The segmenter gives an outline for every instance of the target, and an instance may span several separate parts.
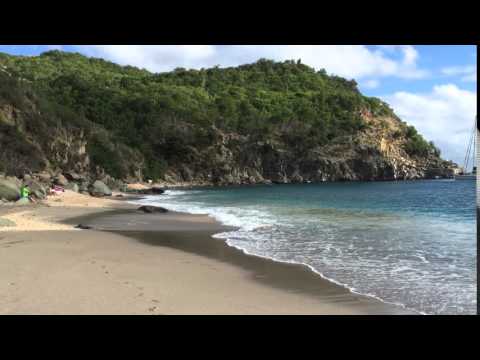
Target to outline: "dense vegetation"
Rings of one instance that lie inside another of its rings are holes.
[[[0,53],[0,102],[23,106],[25,99],[35,103],[42,115],[31,119],[30,126],[47,132],[49,127],[61,125],[86,130],[89,140],[88,147],[93,163],[101,166],[114,177],[123,177],[132,171],[120,161],[125,153],[139,151],[144,157],[144,173],[147,177],[160,178],[168,167],[177,163],[188,162],[193,148],[207,147],[214,142],[219,131],[235,133],[255,139],[280,141],[300,154],[315,148],[348,138],[367,127],[360,114],[365,109],[375,116],[395,116],[390,108],[379,99],[365,97],[359,91],[355,81],[327,75],[324,70],[316,71],[298,61],[275,62],[262,59],[255,63],[232,68],[218,68],[191,70],[180,68],[168,73],[155,74],[129,66],[123,67],[100,59],[88,58],[79,54],[50,51],[36,57],[15,57]],[[405,151],[412,156],[421,156],[438,151],[433,144],[427,142],[412,128],[403,123],[399,136],[407,137]]]

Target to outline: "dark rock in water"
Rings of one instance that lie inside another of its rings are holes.
[[[97,181],[90,185],[89,190],[90,195],[98,197],[109,196],[113,195],[112,194],[110,188],[101,181],[97,180]]]
[[[65,187],[66,186],[68,185],[68,181],[61,173],[54,178],[54,184]]]
[[[17,183],[5,178],[0,178],[0,197],[9,201],[17,201],[20,197],[20,189]]]
[[[169,211],[165,208],[153,206],[142,206],[137,209],[137,210],[146,213],[165,213]]]
[[[75,227],[75,228],[89,230],[87,229],[92,229],[92,227],[87,225],[79,224],[76,226]]]
[[[164,189],[157,187],[153,187],[148,189],[144,189],[138,190],[139,195],[140,194],[151,195],[157,195],[162,194],[166,191]]]
[[[122,194],[118,194],[114,197],[116,197],[120,198],[125,196]]]
[[[164,189],[157,187],[152,187],[150,190],[152,194],[162,194],[166,191]]]
[[[159,195],[164,193],[166,191],[165,190],[159,187],[151,187],[153,188],[141,189],[130,189],[126,188],[125,191],[129,193],[133,193],[143,195]]]

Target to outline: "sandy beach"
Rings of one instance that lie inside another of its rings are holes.
[[[353,294],[347,290],[323,279],[304,266],[280,263],[248,255],[210,236],[226,229],[220,224],[206,216],[170,212],[166,214],[144,214],[135,210],[135,206],[117,198],[101,199],[66,191],[63,195],[51,197],[43,203],[27,206],[0,206],[0,218],[15,222],[16,226],[0,227],[0,314],[283,314],[404,314],[409,312],[373,299]],[[93,226],[91,230],[81,230],[74,227],[79,223]]]

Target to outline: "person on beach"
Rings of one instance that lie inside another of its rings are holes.
[[[57,193],[66,191],[64,189],[64,188],[57,185],[52,185],[50,189],[49,190],[49,195],[57,195]]]
[[[32,196],[30,196],[30,190],[28,185],[23,185],[20,190],[20,194],[22,199],[26,199],[30,201],[31,202],[35,203],[36,202]]]
[[[20,192],[21,198],[27,198],[28,200],[30,193],[30,189],[29,191],[28,185],[25,185],[21,187]]]

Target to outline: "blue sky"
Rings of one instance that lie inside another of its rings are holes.
[[[432,140],[440,147],[444,158],[450,159],[462,164],[468,138],[476,113],[476,71],[477,55],[476,46],[445,45],[363,46],[330,45],[326,46],[302,45],[297,46],[289,45],[143,45],[0,45],[0,52],[31,56],[52,49],[59,49],[79,52],[89,56],[101,57],[123,65],[131,65],[157,72],[172,70],[176,67],[195,68],[208,67],[216,65],[231,66],[253,62],[261,58],[269,58],[275,60],[298,59],[316,69],[325,68],[329,73],[357,80],[360,89],[365,95],[378,97],[389,103],[394,110],[402,119],[415,126],[428,140]]]

